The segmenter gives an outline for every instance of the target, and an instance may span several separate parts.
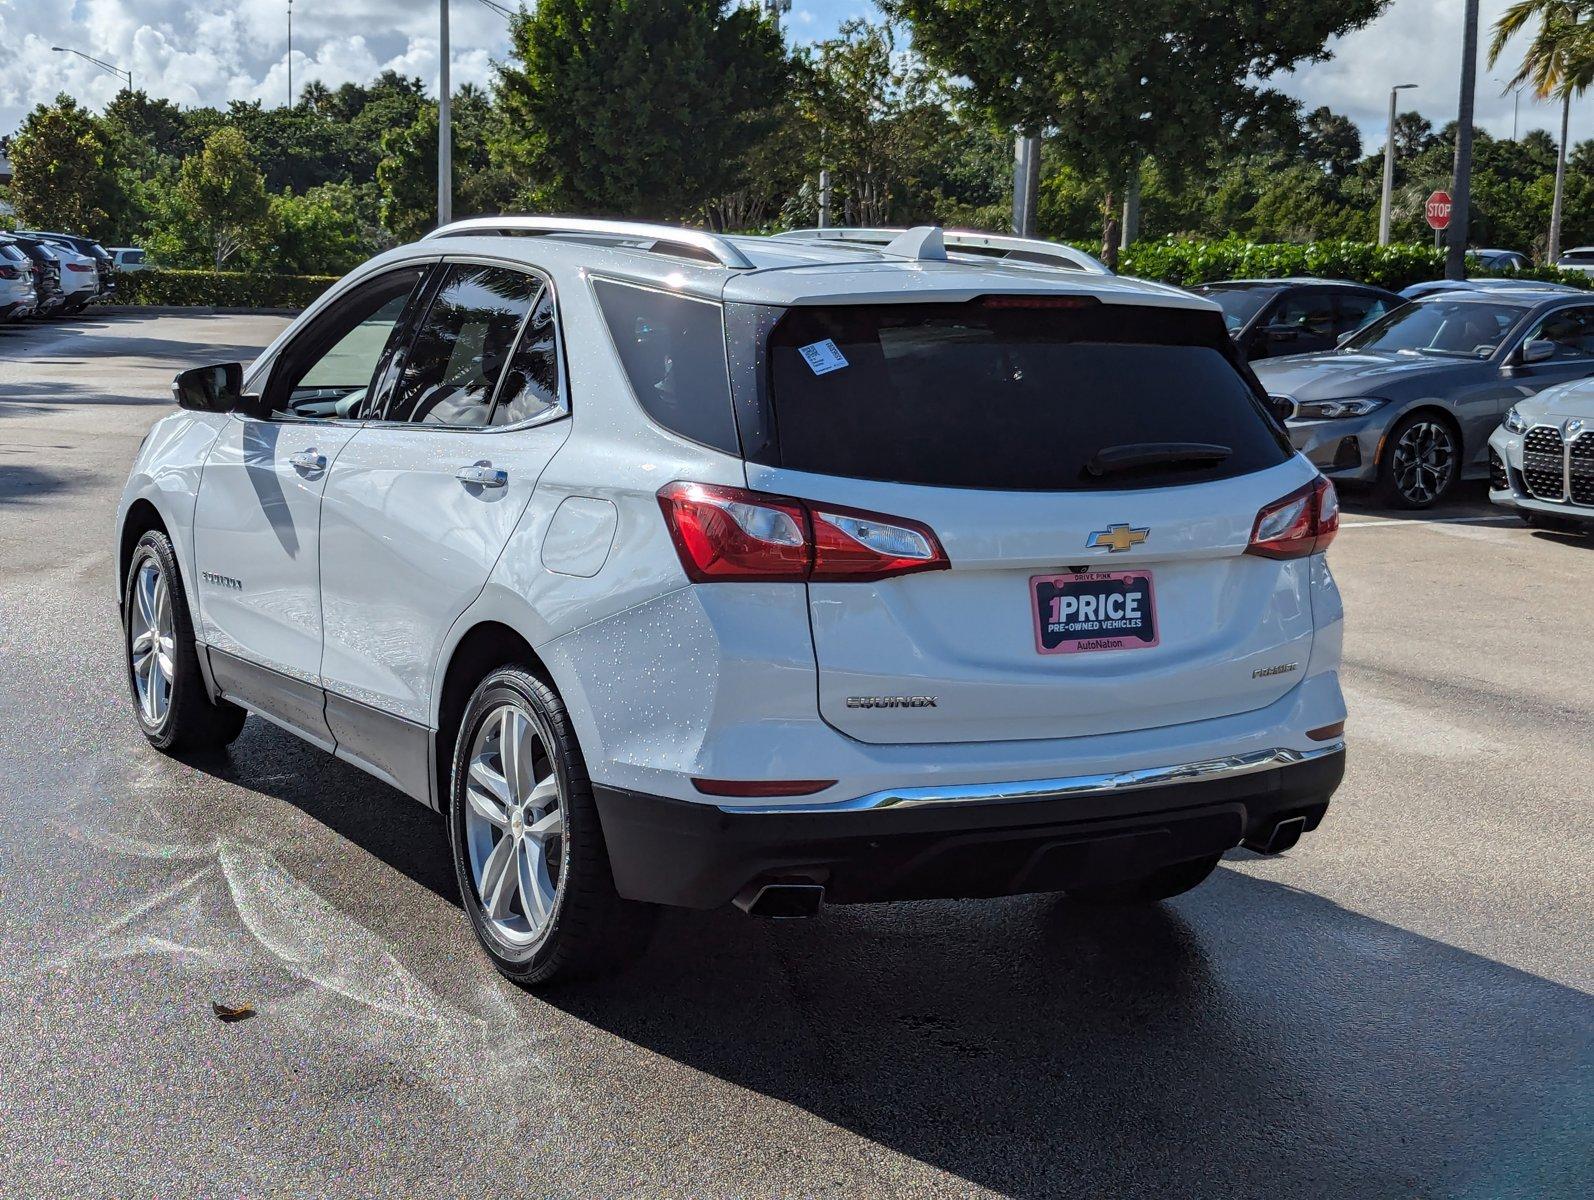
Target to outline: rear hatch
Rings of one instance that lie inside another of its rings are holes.
[[[1236,366],[1221,319],[1213,310],[1052,298],[989,297],[955,304],[803,306],[771,320],[757,398],[771,435],[748,456],[749,487],[808,499],[817,513],[838,506],[927,525],[938,538],[949,567],[877,580],[808,584],[821,714],[833,726],[867,743],[922,743],[1070,737],[1136,730],[1245,712],[1273,703],[1299,681],[1311,649],[1310,558],[1276,560],[1245,553],[1259,510],[1313,480]]]

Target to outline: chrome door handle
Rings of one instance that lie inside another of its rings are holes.
[[[507,486],[508,474],[506,470],[494,468],[485,460],[462,468],[456,472],[456,479],[469,486],[477,486],[485,488],[501,488]]]
[[[290,462],[296,469],[308,473],[316,473],[326,470],[327,460],[325,455],[319,453],[312,447],[292,456]]]

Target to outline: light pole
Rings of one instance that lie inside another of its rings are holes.
[[[287,74],[288,108],[294,107],[294,95],[292,83],[292,36],[293,0],[288,0],[287,13]]]
[[[1395,158],[1395,126],[1398,91],[1417,88],[1416,84],[1406,83],[1393,86],[1390,91],[1388,121],[1388,133],[1386,142],[1383,181],[1380,210],[1378,244],[1389,245],[1391,237],[1392,198]]]
[[[66,47],[52,46],[51,51],[73,54],[120,77],[125,77],[129,91],[133,91],[133,79],[132,72],[118,67],[78,50]]]
[[[449,68],[449,0],[440,0],[440,22],[438,122],[437,222],[440,227],[451,222],[451,155],[451,106]]]

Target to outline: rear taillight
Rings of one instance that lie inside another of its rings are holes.
[[[15,266],[0,264],[0,279],[4,279],[13,280],[21,278],[21,269]]]
[[[68,270],[79,273],[87,273],[94,270],[93,266],[72,262],[64,264]]]
[[[737,581],[866,581],[950,567],[945,553],[931,528],[910,520],[719,485],[674,482],[658,491],[660,506],[685,571],[694,582]]]
[[[1335,537],[1339,524],[1339,508],[1335,488],[1328,479],[1320,476],[1311,483],[1262,509],[1257,515],[1247,553],[1277,559],[1301,557],[1325,550]]]

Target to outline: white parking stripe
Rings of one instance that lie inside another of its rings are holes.
[[[1414,526],[1455,524],[1466,525],[1521,525],[1519,518],[1503,516],[1491,516],[1487,517],[1421,518],[1386,518],[1341,522],[1340,529],[1394,526]]]

